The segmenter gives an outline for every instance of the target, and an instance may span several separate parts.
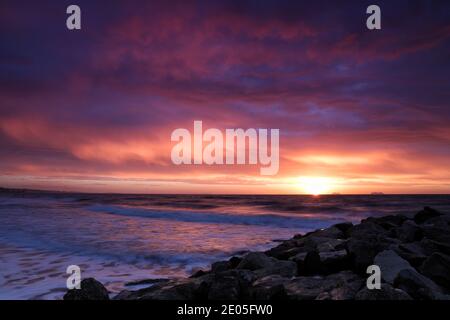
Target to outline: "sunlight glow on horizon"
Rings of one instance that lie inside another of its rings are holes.
[[[337,179],[333,178],[325,177],[300,177],[298,180],[297,186],[303,190],[306,194],[315,195],[328,194],[336,191]]]

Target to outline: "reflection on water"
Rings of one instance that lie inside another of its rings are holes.
[[[206,267],[212,262],[246,250],[262,250],[273,245],[272,239],[288,238],[295,234],[325,227],[344,220],[356,222],[367,216],[395,213],[412,213],[427,204],[446,211],[450,208],[450,196],[323,196],[319,197],[299,196],[150,196],[128,195],[90,195],[39,193],[23,194],[2,192],[0,197],[0,298],[39,298],[44,299],[61,298],[64,291],[67,265],[75,264],[81,267],[83,277],[94,277],[107,284],[109,290],[117,292],[124,288],[124,283],[149,278],[185,276],[197,267]]]

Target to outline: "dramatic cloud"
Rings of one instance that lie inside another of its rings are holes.
[[[65,28],[67,1],[1,1],[0,9],[0,186],[90,191],[141,192],[204,192],[293,193],[304,192],[301,181],[328,181],[331,191],[357,193],[377,191],[401,193],[450,193],[450,54],[450,4],[446,1],[379,1],[382,12],[382,30],[370,31],[365,28],[366,8],[371,3],[364,1],[347,1],[343,3],[326,1],[77,1],[82,10],[82,30],[73,32]],[[193,120],[202,120],[205,127],[228,128],[280,128],[280,173],[272,178],[259,176],[259,166],[175,166],[170,162],[171,132],[180,127],[192,129]]]

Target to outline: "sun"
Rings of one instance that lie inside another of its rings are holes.
[[[325,177],[300,177],[298,181],[298,186],[306,193],[312,195],[318,195],[331,193],[333,190],[335,182],[334,179]]]

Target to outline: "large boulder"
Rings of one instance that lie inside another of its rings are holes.
[[[266,254],[259,252],[252,252],[250,253],[249,253],[245,256],[243,258],[237,266],[236,268],[239,269],[244,269],[253,271],[255,270],[267,268],[271,267],[274,263],[275,259],[266,255]]]
[[[341,250],[337,251],[333,251],[319,252],[319,256],[321,264],[321,269],[324,274],[329,274],[344,270],[351,268],[349,257],[346,250]]]
[[[301,277],[295,278],[284,285],[285,287],[288,298],[299,300],[312,300],[316,299],[321,300],[346,300],[353,299],[356,294],[360,289],[363,283],[363,279],[349,271],[345,271],[327,276]]]
[[[407,220],[399,227],[395,229],[396,237],[404,243],[410,242],[419,241],[421,240],[423,236],[423,232],[421,228],[414,222],[410,220]]]
[[[272,274],[277,274],[286,277],[291,277],[297,275],[297,266],[295,262],[290,261],[280,260],[270,257],[263,253],[250,253],[243,258],[241,262],[237,265],[236,269],[241,269],[255,271],[256,277],[263,277]]]
[[[438,284],[450,289],[450,257],[447,256],[440,253],[433,253],[430,257],[425,260],[423,264],[420,268],[421,273],[431,279]]]
[[[262,269],[256,270],[254,274],[258,277],[263,277],[269,275],[276,274],[285,277],[292,277],[296,275],[297,275],[297,264],[291,261],[275,260],[273,264],[269,267]]]
[[[249,289],[251,284],[255,279],[254,273],[248,270],[228,270],[228,271],[216,273],[209,288],[207,298],[210,300],[229,300],[248,299],[250,295]]]
[[[414,217],[414,221],[418,224],[422,224],[428,220],[432,218],[438,217],[442,215],[443,214],[438,211],[429,207],[424,207],[424,209],[418,212]]]
[[[256,280],[252,285],[250,289],[250,298],[257,300],[275,300],[282,299],[286,298],[286,291],[284,285],[290,281],[290,279],[279,275],[271,275]]]
[[[393,239],[382,235],[371,235],[361,239],[355,238],[351,238],[347,244],[347,248],[352,265],[354,270],[359,273],[365,273],[368,266],[373,264],[374,259],[377,254],[385,250],[398,245],[398,240]]]
[[[411,270],[415,271],[411,265],[407,261],[400,257],[397,253],[392,250],[385,250],[380,253],[376,256],[374,260],[374,264],[380,267],[381,271],[381,276],[384,281],[392,285],[394,281],[398,275],[402,270]]]
[[[396,277],[394,282],[394,286],[406,292],[415,299],[422,300],[437,300],[448,299],[448,297],[443,294],[441,289],[431,280],[420,274],[414,270],[410,269],[405,269],[400,271]]]
[[[444,225],[423,225],[422,229],[424,237],[431,240],[447,244],[450,244],[450,229],[448,226]]]
[[[369,289],[365,287],[358,292],[355,297],[355,300],[412,300],[411,296],[402,290],[396,288],[386,283],[382,283],[380,289]]]
[[[296,263],[299,276],[300,275],[317,275],[322,273],[322,266],[319,254],[315,251],[300,253],[290,259]]]
[[[420,244],[423,249],[424,253],[428,256],[436,252],[439,253],[443,253],[447,255],[450,255],[450,243],[445,243],[432,240],[425,238],[420,243]]]
[[[421,242],[412,242],[410,243],[400,244],[399,246],[394,249],[398,255],[409,262],[412,266],[416,268],[420,266],[425,260],[428,257],[423,246]]]
[[[63,298],[65,300],[109,300],[109,295],[107,289],[98,281],[93,278],[88,278],[81,281],[80,285],[80,289],[72,289],[67,291]]]

